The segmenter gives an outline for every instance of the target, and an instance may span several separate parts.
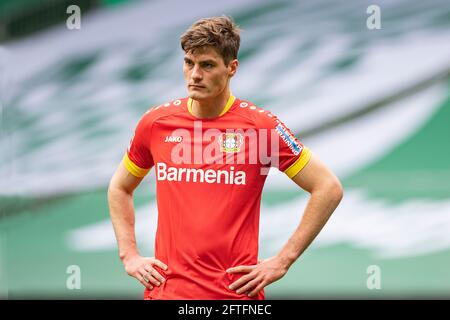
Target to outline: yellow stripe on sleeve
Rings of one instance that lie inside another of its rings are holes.
[[[219,115],[220,116],[224,115],[231,107],[235,100],[235,98],[230,91],[230,95],[227,101],[226,105],[223,110]]]
[[[301,171],[311,158],[311,152],[308,148],[304,147],[303,148],[302,153],[298,159],[283,172],[288,176],[288,177],[292,179],[297,173]]]
[[[132,162],[129,158],[126,152],[123,158],[123,163],[127,170],[133,175],[139,178],[141,178],[145,176],[150,170],[152,168],[148,169],[145,169],[141,168]]]

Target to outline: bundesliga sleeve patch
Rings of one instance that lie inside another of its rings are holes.
[[[298,142],[296,138],[292,135],[282,123],[278,123],[276,127],[276,131],[281,138],[283,140],[293,153],[294,155],[298,155],[302,151],[302,147]]]

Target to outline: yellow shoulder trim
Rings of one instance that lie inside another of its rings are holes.
[[[311,152],[308,148],[304,147],[299,158],[291,165],[287,168],[284,172],[288,177],[292,179],[297,173],[301,171],[311,158]]]
[[[145,176],[150,170],[152,168],[148,169],[145,169],[141,168],[132,162],[129,158],[126,152],[123,158],[123,163],[127,170],[133,175],[139,178],[141,178]]]
[[[231,107],[235,100],[235,98],[231,92],[230,91],[230,95],[226,104],[223,110],[219,115],[220,116],[221,116],[227,112]]]
[[[230,91],[230,95],[224,108],[218,117],[222,116],[223,115],[230,109],[236,98],[235,97]],[[187,106],[190,114],[193,115],[192,109],[192,105],[193,101],[191,98],[188,98]]]
[[[188,100],[187,104],[188,110],[191,115],[193,115],[192,110],[192,99],[190,98],[188,98]]]

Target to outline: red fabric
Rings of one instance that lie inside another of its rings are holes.
[[[260,170],[275,164],[249,163],[250,143],[240,144],[239,139],[236,135],[224,135],[228,129],[255,129],[258,142],[270,149],[270,129],[274,129],[281,123],[285,131],[289,130],[272,114],[254,106],[248,102],[237,99],[225,114],[213,119],[198,119],[191,114],[187,107],[188,98],[184,98],[150,109],[140,120],[128,150],[128,157],[138,167],[147,169],[155,166],[157,189],[158,221],[155,243],[155,257],[168,265],[168,270],[164,271],[156,267],[166,280],[162,285],[151,290],[145,290],[144,299],[251,299],[243,293],[239,295],[228,289],[229,285],[238,279],[243,274],[229,274],[225,271],[231,267],[242,265],[255,265],[258,260],[258,242],[261,194],[266,177]],[[201,152],[225,140],[225,147],[237,147],[238,151],[222,150],[216,153],[211,152],[215,159],[222,158],[223,163],[206,163],[205,159],[201,159],[200,163],[176,163],[173,156],[174,148],[190,147],[193,154],[188,162],[195,162],[194,147]],[[302,155],[294,154],[295,149],[303,147],[299,141],[294,141],[295,148],[287,144],[279,133],[276,135],[279,147],[276,152],[279,157],[278,168],[284,171]],[[202,135],[209,129],[217,129],[217,134],[213,133],[211,139],[199,139],[198,131]],[[239,155],[243,155],[246,163],[236,163]],[[226,156],[233,157],[235,164],[226,163]],[[253,299],[265,299],[263,290]],[[260,141],[266,129],[268,142]],[[191,172],[188,179],[187,169],[198,169]]]

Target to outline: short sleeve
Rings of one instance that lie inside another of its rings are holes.
[[[299,141],[290,129],[280,120],[273,114],[269,113],[265,115],[267,118],[266,122],[268,125],[271,132],[271,151],[272,159],[276,159],[271,161],[271,166],[276,167],[290,178],[292,178],[303,169],[310,159],[311,157],[311,151]]]
[[[127,151],[124,156],[123,163],[128,171],[132,174],[137,177],[144,177],[150,170],[154,164],[150,149],[150,142],[151,120],[145,114],[140,120],[136,128],[133,136],[130,141]]]

